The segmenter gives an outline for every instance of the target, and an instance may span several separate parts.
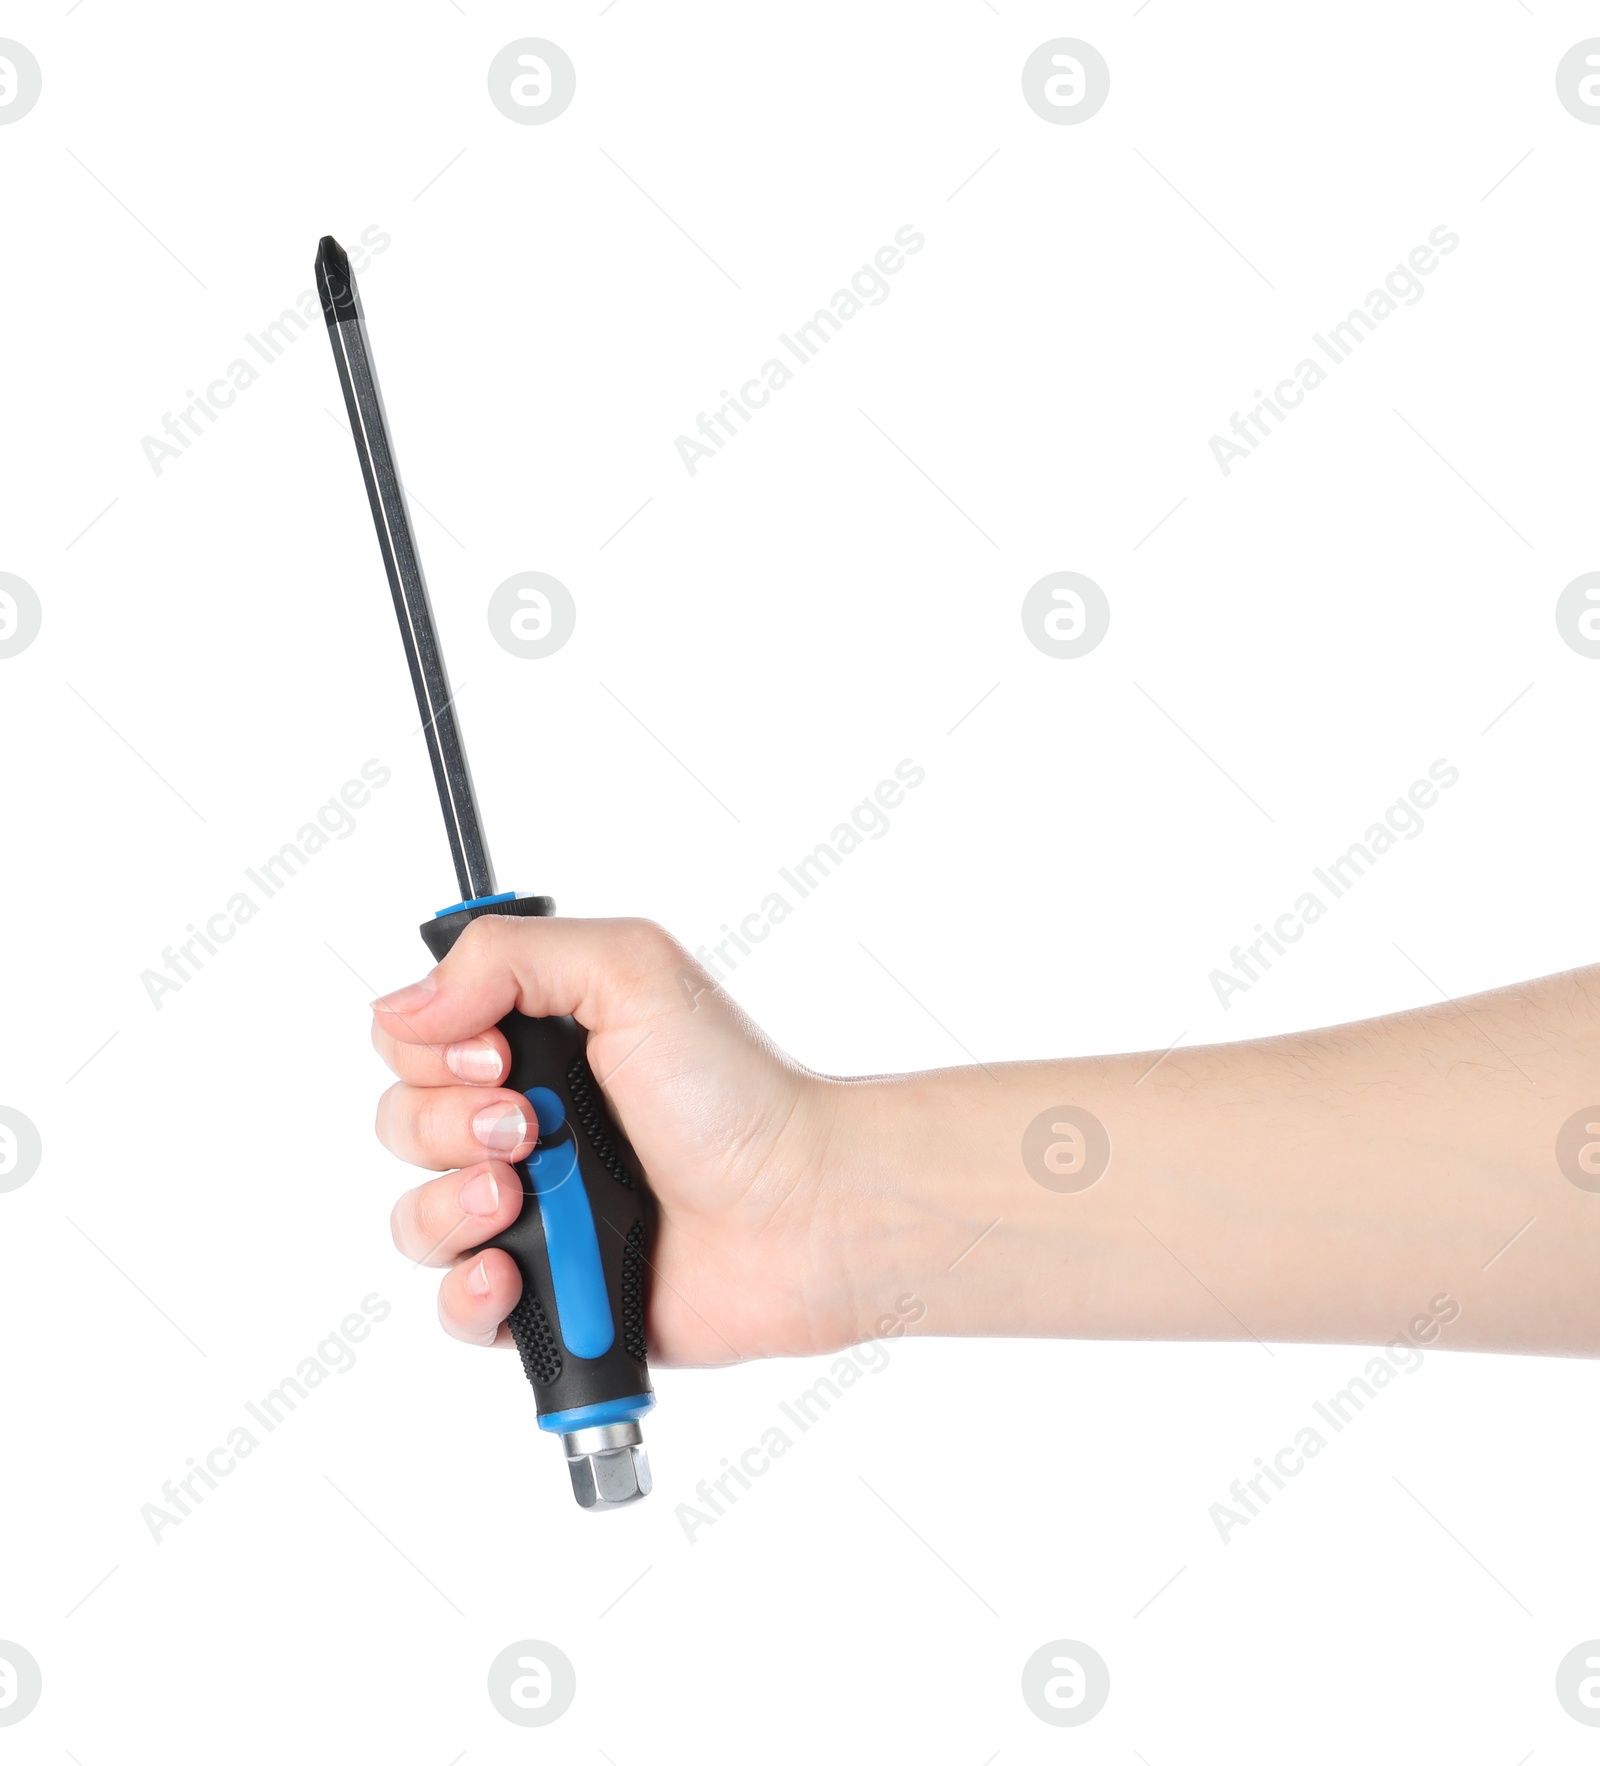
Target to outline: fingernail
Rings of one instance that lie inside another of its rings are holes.
[[[507,1111],[502,1107],[485,1109],[474,1118],[472,1126],[475,1137],[487,1148],[496,1152],[511,1152],[529,1137],[525,1118],[517,1111]]]
[[[490,1280],[483,1260],[481,1256],[470,1268],[466,1277],[466,1285],[469,1291],[480,1297],[487,1296],[490,1291]]]
[[[493,1172],[486,1169],[475,1174],[463,1182],[459,1192],[459,1202],[465,1213],[477,1216],[489,1216],[494,1214],[498,1209],[499,1188]]]
[[[393,1013],[402,1013],[420,1008],[432,998],[437,989],[436,974],[430,973],[421,980],[373,1001],[373,1009]]]
[[[473,1042],[466,1042],[449,1045],[443,1054],[448,1069],[457,1077],[468,1082],[493,1082],[500,1078],[502,1070],[502,1058],[498,1050],[489,1045]]]

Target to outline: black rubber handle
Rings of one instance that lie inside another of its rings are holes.
[[[594,1230],[614,1330],[610,1346],[598,1355],[576,1355],[565,1342],[542,1210],[526,1160],[515,1167],[523,1186],[523,1205],[517,1221],[489,1243],[510,1253],[522,1276],[522,1298],[507,1320],[542,1417],[606,1401],[650,1394],[645,1323],[654,1210],[644,1173],[632,1148],[615,1123],[587,1060],[587,1031],[571,1017],[532,1019],[513,1011],[499,1025],[509,1044],[511,1066],[506,1088],[525,1093],[540,1087],[554,1093],[564,1107],[565,1123],[552,1142],[573,1144]],[[553,911],[548,897],[522,897],[448,913],[421,926],[422,937],[437,961],[447,953],[468,923],[484,915],[543,916]]]

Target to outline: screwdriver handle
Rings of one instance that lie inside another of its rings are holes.
[[[517,1221],[488,1243],[509,1253],[521,1274],[523,1295],[507,1321],[535,1395],[540,1429],[564,1434],[638,1419],[655,1403],[647,1365],[645,1323],[654,1209],[642,1166],[614,1119],[587,1060],[587,1031],[569,1016],[534,1019],[512,1011],[498,1025],[509,1045],[511,1066],[504,1085],[527,1096],[540,1123],[540,1141],[529,1158],[516,1166],[524,1199]],[[471,921],[487,914],[538,917],[554,911],[549,897],[495,897],[445,910],[420,929],[435,960],[442,959]]]

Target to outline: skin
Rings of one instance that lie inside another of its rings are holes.
[[[513,1008],[534,1016],[570,1013],[590,1030],[589,1059],[661,1205],[648,1319],[653,1359],[669,1366],[820,1353],[868,1339],[908,1296],[922,1303],[916,1334],[1382,1343],[1429,1320],[1423,1339],[1456,1348],[1576,1355],[1600,1354],[1600,1196],[1568,1180],[1556,1162],[1557,1131],[1600,1093],[1600,967],[1581,970],[1426,1009],[1300,1035],[1193,1050],[841,1080],[809,1072],[778,1050],[674,939],[649,922],[485,918],[424,980],[375,1003],[373,1044],[398,1078],[378,1106],[377,1135],[397,1157],[439,1174],[401,1196],[392,1216],[395,1243],[411,1259],[445,1268],[438,1305],[445,1330],[473,1344],[505,1343],[521,1280],[506,1253],[481,1247],[517,1215],[522,1193],[511,1162],[528,1155],[536,1132],[526,1100],[500,1086],[508,1055],[495,1023]],[[1091,1188],[1062,1194],[1033,1179],[1020,1151],[1028,1124],[1066,1103],[1090,1111],[1110,1132],[1111,1166]],[[1442,1294],[1460,1309],[1441,1333],[1431,1320]]]

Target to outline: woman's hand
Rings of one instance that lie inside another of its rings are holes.
[[[518,1217],[523,1191],[511,1164],[529,1155],[538,1131],[528,1101],[501,1086],[510,1056],[496,1023],[514,1008],[531,1017],[571,1014],[589,1030],[588,1059],[646,1172],[659,1207],[648,1328],[652,1357],[663,1364],[698,1365],[825,1351],[867,1335],[877,1295],[859,1308],[852,1293],[838,1196],[824,1180],[827,1149],[844,1088],[802,1069],[773,1046],[670,935],[648,922],[485,917],[473,922],[430,976],[375,1003],[373,1045],[400,1080],[380,1099],[376,1132],[391,1153],[440,1175],[401,1196],[393,1212],[394,1241],[414,1261],[447,1268],[440,1290],[440,1319],[451,1334],[476,1344],[510,1341],[504,1321],[520,1297],[521,1277],[506,1251],[480,1248]]]

